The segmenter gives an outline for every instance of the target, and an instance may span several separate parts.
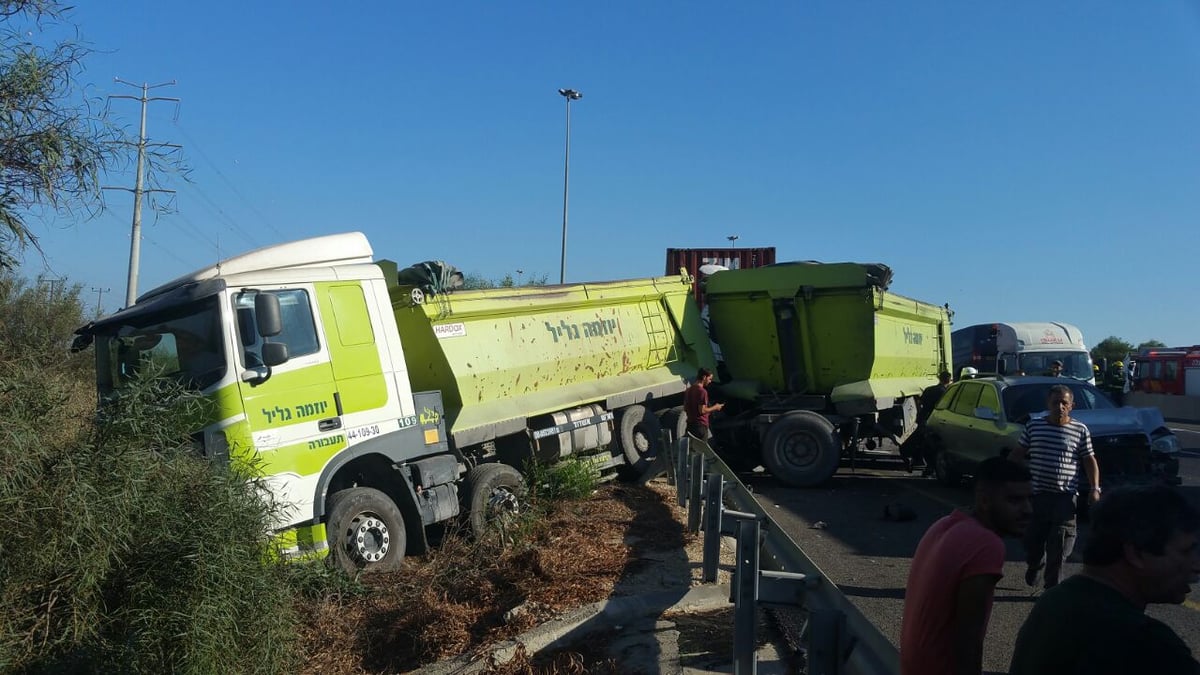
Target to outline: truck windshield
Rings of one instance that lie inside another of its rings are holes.
[[[1064,366],[1062,376],[1083,380],[1089,380],[1094,376],[1092,360],[1087,352],[1065,351],[1039,351],[1035,352],[1025,352],[1020,355],[1020,368],[1027,375],[1050,375],[1050,367],[1053,361],[1058,360],[1062,361]]]
[[[131,317],[130,321],[106,324],[97,331],[95,338],[99,395],[104,398],[121,389],[137,378],[152,373],[172,378],[192,389],[202,390],[219,381],[227,370],[217,295],[207,298],[154,313]]]

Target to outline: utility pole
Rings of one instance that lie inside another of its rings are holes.
[[[110,288],[100,288],[92,287],[90,291],[98,293],[96,308],[96,315],[97,317],[101,315],[101,301],[103,294],[110,291]]]
[[[165,86],[175,86],[175,80],[169,82],[153,85],[141,84],[141,97],[125,95],[109,95],[110,99],[116,98],[136,100],[141,103],[140,130],[137,145],[138,151],[136,165],[135,187],[131,190],[129,188],[106,186],[102,189],[116,189],[134,192],[134,204],[127,290],[125,307],[133,305],[136,299],[137,291],[138,272],[140,263],[140,242],[142,194],[149,192],[174,192],[173,190],[143,189],[145,154],[147,146],[146,129],[146,113],[148,101],[170,101],[179,102],[179,98],[159,97],[148,97],[149,90]],[[115,82],[136,87],[140,86],[114,77]],[[163,147],[182,147],[175,144],[157,143],[152,145]]]
[[[568,195],[569,173],[570,133],[570,104],[572,100],[579,100],[583,96],[581,92],[570,89],[558,89],[558,93],[566,99],[566,130],[564,172],[564,185],[561,252],[560,263],[560,284],[565,284],[565,267],[566,245],[568,218]]]

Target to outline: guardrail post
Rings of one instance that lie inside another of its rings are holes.
[[[701,511],[703,503],[703,486],[705,463],[705,455],[701,452],[695,452],[691,458],[692,462],[688,488],[688,531],[694,534],[700,531]]]
[[[811,610],[809,616],[809,641],[808,662],[809,672],[813,675],[839,675],[844,672],[843,666],[846,637],[846,615],[839,610],[823,609],[821,610]]]
[[[670,430],[663,429],[661,436],[662,448],[661,457],[656,458],[656,462],[664,467],[668,485],[676,485],[674,453],[676,446]]]
[[[678,448],[675,459],[677,497],[678,505],[682,507],[687,505],[688,485],[688,472],[690,448],[690,441],[687,435],[678,440]]]
[[[760,525],[757,520],[743,520],[738,523],[737,542],[737,559],[732,587],[734,595],[734,656],[733,675],[754,675],[757,671],[756,637],[758,584],[759,580],[759,545]]]
[[[703,583],[712,583],[717,581],[720,555],[720,542],[722,534],[723,497],[724,479],[721,474],[710,474],[706,479],[706,496],[704,514],[704,528],[702,579]]]

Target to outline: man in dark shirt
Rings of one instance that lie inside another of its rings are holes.
[[[723,409],[724,404],[709,405],[709,399],[706,387],[714,379],[711,371],[703,367],[698,370],[697,378],[690,387],[686,390],[684,406],[687,419],[687,433],[707,442],[711,439],[712,435],[709,425],[709,413]]]
[[[1018,633],[1009,675],[1026,675],[1082,673],[1089,675],[1147,674],[1200,675],[1200,667],[1187,646],[1168,626],[1143,613],[1150,603],[1180,604],[1200,578],[1200,513],[1170,486],[1116,488],[1099,501],[1091,512],[1091,531],[1083,551],[1084,570],[1043,594]]]

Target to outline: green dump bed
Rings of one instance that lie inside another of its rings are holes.
[[[853,413],[892,404],[887,399],[919,394],[924,388],[936,382],[937,373],[948,368],[949,310],[890,293],[891,270],[882,264],[796,262],[751,269],[722,271],[708,277],[706,291],[711,327],[730,375],[740,385],[729,388],[746,396],[800,394],[829,396],[841,412]]]
[[[713,367],[712,351],[691,292],[691,279],[679,276],[568,285],[459,291],[426,297],[420,305],[412,301],[412,287],[395,285],[389,289],[413,391],[441,390],[450,433],[459,448],[525,430],[529,418],[593,403],[603,403],[608,410],[681,393],[700,365]],[[382,264],[391,284],[396,278],[394,271]]]

